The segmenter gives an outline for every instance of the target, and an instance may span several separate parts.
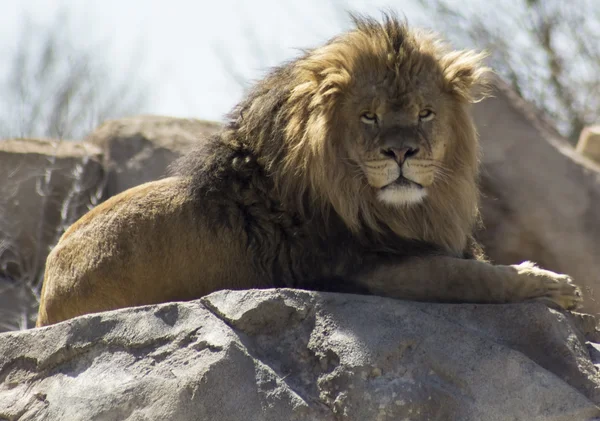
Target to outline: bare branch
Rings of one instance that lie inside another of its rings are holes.
[[[85,134],[104,119],[139,113],[147,99],[147,90],[134,75],[141,61],[136,56],[129,72],[112,73],[99,52],[107,50],[104,46],[82,48],[75,45],[70,33],[69,16],[62,12],[52,24],[46,27],[36,25],[26,18],[23,24],[17,48],[13,51],[12,56],[5,60],[9,68],[6,80],[0,82],[0,108],[7,111],[0,114],[0,138],[25,137],[83,138]]]
[[[481,8],[481,3],[471,0],[467,8],[464,1],[459,3],[448,0],[419,0],[422,5],[437,16],[437,24],[460,43],[474,47],[486,49],[491,52],[491,63],[498,73],[506,78],[520,95],[532,102],[551,120],[555,122],[559,131],[572,140],[576,140],[583,126],[596,122],[600,113],[600,45],[597,41],[600,36],[600,4],[594,0],[580,0],[575,8],[571,3],[556,0],[511,0],[494,6],[495,12],[491,15]]]

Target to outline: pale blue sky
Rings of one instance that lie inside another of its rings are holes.
[[[260,77],[266,68],[296,55],[298,48],[315,46],[342,30],[347,23],[345,15],[338,12],[343,9],[378,15],[380,9],[391,8],[417,21],[420,17],[412,1],[390,0],[261,0],[249,1],[237,0],[197,1],[175,0],[2,0],[0,19],[0,55],[8,54],[15,45],[23,17],[29,15],[37,22],[51,22],[61,8],[68,10],[73,22],[72,30],[77,45],[104,45],[104,53],[117,73],[125,71],[136,50],[141,50],[144,59],[138,76],[154,85],[153,96],[147,108],[148,113],[219,120],[240,98],[243,89],[224,68],[224,62],[219,56],[229,57],[241,79],[250,80]]]

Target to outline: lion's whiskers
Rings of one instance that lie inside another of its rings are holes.
[[[411,166],[417,168],[433,168],[434,178],[440,182],[447,183],[451,181],[452,174],[452,170],[448,168],[440,161],[432,159],[420,158],[416,158],[411,161]]]

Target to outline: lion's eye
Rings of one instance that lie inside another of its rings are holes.
[[[378,119],[376,114],[371,112],[366,112],[361,115],[361,121],[366,124],[372,125],[377,123]]]
[[[428,109],[424,109],[419,112],[419,120],[423,122],[426,122],[432,120],[435,116],[435,114],[432,110]]]

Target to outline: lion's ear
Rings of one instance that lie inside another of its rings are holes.
[[[440,60],[443,70],[446,87],[448,91],[458,96],[463,100],[469,102],[478,102],[490,95],[490,80],[491,70],[484,65],[484,61],[487,56],[485,53],[478,53],[474,51],[452,51],[443,55]]]

